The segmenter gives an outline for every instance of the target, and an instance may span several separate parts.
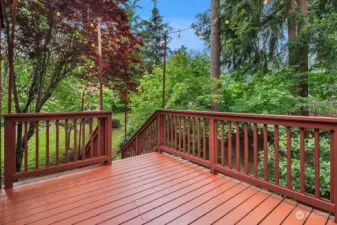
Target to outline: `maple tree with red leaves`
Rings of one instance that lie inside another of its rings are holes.
[[[33,1],[18,1],[17,23],[15,27],[15,69],[23,65],[27,67],[25,78],[14,76],[13,100],[16,113],[40,112],[45,104],[52,95],[56,87],[61,81],[69,76],[77,76],[97,86],[99,72],[97,60],[98,60],[97,21],[101,19],[103,59],[103,76],[104,86],[125,93],[136,90],[136,83],[132,77],[138,73],[137,67],[141,60],[139,56],[139,48],[142,44],[142,36],[131,32],[128,16],[123,7],[126,0],[117,0],[113,1],[103,0],[37,0]],[[17,133],[17,171],[21,168],[23,145],[22,124],[18,124]],[[6,16],[5,22],[4,43],[10,51],[12,20]],[[5,0],[5,11],[8,16],[12,14],[12,0]],[[31,123],[29,129],[29,138],[33,135],[36,124]],[[23,83],[22,79],[27,79]]]

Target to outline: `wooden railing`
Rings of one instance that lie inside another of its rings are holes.
[[[158,149],[158,142],[157,115],[155,112],[133,136],[122,148],[120,151],[122,156],[122,158],[126,158],[138,155],[144,154],[155,151]]]
[[[26,114],[16,114],[4,115],[5,125],[5,165],[4,178],[5,188],[13,188],[13,182],[20,179],[68,170],[105,162],[111,164],[112,157],[111,142],[111,123],[112,119],[111,112],[79,112],[75,113],[48,113]]]
[[[337,172],[337,119],[330,118],[286,116],[245,114],[166,110],[159,110],[151,118],[135,135],[122,151],[123,158],[147,152],[148,146],[143,144],[145,139],[156,140],[155,150],[170,153],[206,167],[213,173],[219,172],[254,185],[273,191],[310,205],[336,214],[337,190],[336,178]],[[328,195],[326,190],[322,193],[321,187],[328,185]],[[149,124],[155,124],[156,132],[148,131],[153,129]],[[326,163],[321,160],[323,156],[328,159]],[[324,174],[320,173],[324,165]]]

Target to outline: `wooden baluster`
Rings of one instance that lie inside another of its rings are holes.
[[[74,119],[74,142],[73,140],[74,144],[74,148],[73,153],[74,160],[76,163],[77,159],[77,119]]]
[[[300,128],[300,191],[303,193],[305,193],[305,155],[304,138],[304,128]]]
[[[68,133],[69,125],[69,120],[67,120],[69,119],[65,120],[65,163],[67,164],[69,160],[69,143],[68,145],[69,139]]]
[[[150,126],[149,132],[150,134],[150,152],[151,152],[153,148],[153,144],[155,143],[154,128],[154,124],[152,123]]]
[[[101,122],[99,117],[97,120],[98,124],[98,128],[97,139],[97,153],[96,151],[97,157],[100,157],[101,155]]]
[[[201,140],[200,133],[201,131],[200,118],[198,118],[198,158],[201,158]]]
[[[90,137],[90,158],[93,158],[94,150],[94,145],[93,138],[94,140],[93,125],[93,119],[90,119],[89,121]]]
[[[206,119],[203,119],[203,126],[202,131],[203,135],[202,139],[203,155],[205,161],[206,159],[206,128],[207,124],[206,123]]]
[[[225,148],[224,137],[225,139],[224,134],[224,121],[221,121],[221,164],[224,168],[225,162]]]
[[[28,170],[28,123],[26,120],[24,123],[24,155],[25,169],[24,169],[26,173]]]
[[[147,153],[148,151],[148,132],[147,128],[144,132],[144,152]]]
[[[179,121],[178,122],[179,138],[178,142],[179,144],[178,145],[178,149],[176,150],[181,151],[181,143],[182,139],[181,134],[182,133],[181,130],[181,117],[178,117]]]
[[[215,165],[219,164],[218,159],[219,154],[218,153],[218,121],[216,120],[214,120],[214,157],[215,157],[214,159]]]
[[[279,126],[275,125],[274,128],[274,137],[275,141],[274,145],[275,147],[274,146],[275,154],[275,184],[278,185],[279,185]]]
[[[146,152],[151,152],[152,140],[152,132],[151,127],[152,129],[151,123],[147,129],[147,147],[148,151]]]
[[[332,151],[330,152],[334,153],[332,155],[333,159],[331,165],[332,168],[333,166],[333,173],[331,174],[333,178],[330,185],[333,187],[333,191],[331,194],[331,195],[334,199],[333,201],[336,206],[337,202],[337,198],[336,191],[337,193],[336,178],[334,177],[337,173],[337,164],[336,166],[337,158],[337,152],[336,154],[337,148],[337,127],[335,127],[335,128],[332,135],[333,141],[332,140],[333,146]],[[335,207],[334,210],[335,219],[334,222],[337,223],[337,216],[336,218],[337,212],[337,207]]]
[[[264,148],[263,146],[264,150],[264,177],[265,181],[268,181],[269,177],[268,179],[268,128],[266,124],[265,124],[263,128],[263,132],[264,136],[263,140],[264,142]]]
[[[166,116],[165,114],[164,116],[160,117],[164,120],[162,121],[163,123],[163,138],[162,143],[159,143],[165,145],[166,147],[166,132],[167,126],[166,121],[167,123]],[[157,127],[157,132],[159,131]]]
[[[320,137],[319,130],[317,129],[315,129],[315,145],[314,149],[315,167],[315,197],[320,198],[320,147],[319,145],[320,141]]]
[[[171,117],[167,116],[167,121],[166,119],[167,127],[167,139],[166,146],[169,147],[170,147],[170,139],[171,141],[170,133],[170,118]]]
[[[244,125],[244,149],[245,165],[245,173],[247,176],[249,171],[248,164],[248,140],[249,142],[248,137],[248,125],[246,122]]]
[[[192,155],[195,156],[195,118],[192,118],[192,143],[193,141],[192,146]]]
[[[175,129],[175,150],[178,151],[178,126],[177,128],[178,124],[178,119],[179,118],[175,117],[175,127],[174,125]]]
[[[215,121],[214,119],[210,119],[209,130],[209,142],[210,160],[210,172],[211,174],[215,174],[215,164],[216,166],[215,158],[216,160],[215,151],[216,153],[215,148],[214,143],[215,145],[216,128]]]
[[[173,128],[174,130],[173,125],[173,118],[174,117],[170,116],[170,121],[171,135],[171,141],[170,145],[173,150],[174,147],[174,135]]]
[[[334,203],[336,203],[334,198],[335,192],[334,193],[335,187],[335,178],[334,171],[335,163],[334,158],[335,152],[334,154],[335,148],[334,132],[332,129],[330,132],[330,201]],[[335,215],[337,215],[336,213]]]
[[[239,173],[241,171],[240,166],[240,131],[239,122],[236,122],[236,169]]]
[[[257,178],[258,178],[258,131],[257,124],[254,124],[253,131],[253,143],[254,147],[253,145],[254,151],[254,177]]]
[[[159,130],[158,129],[161,129],[163,128],[160,128],[160,123],[161,125],[160,119],[158,123],[153,123],[152,127],[153,139],[153,145],[152,149],[154,149],[156,146],[158,142],[158,145],[162,144],[160,143],[159,142],[160,138],[161,139]],[[157,130],[157,126],[158,128]],[[157,136],[158,135],[160,136]]]
[[[181,118],[183,119],[182,123],[183,133],[183,152],[185,155],[186,151],[186,144],[185,146],[186,140],[186,136],[185,129],[186,131],[185,124],[185,117]]]
[[[191,128],[190,123],[190,117],[188,117],[188,154],[189,156],[191,152],[190,151],[190,132],[191,134],[190,126]]]
[[[232,169],[232,132],[231,123],[232,122],[228,121],[228,165],[229,169]]]
[[[56,165],[59,165],[59,120],[56,120]]]
[[[82,133],[81,131],[82,135],[82,160],[85,160],[86,156],[84,155],[86,154],[85,149],[86,151],[85,147],[86,149],[85,140],[85,119],[82,119]]]
[[[50,159],[49,161],[50,155],[49,148],[50,142],[49,138],[50,134],[50,122],[48,119],[46,122],[46,167],[48,168],[50,166],[49,163]]]
[[[39,121],[36,121],[36,128],[35,126],[36,132],[36,154],[35,152],[36,156],[36,169],[39,169]]]
[[[292,174],[291,157],[291,128],[289,127],[288,126],[286,131],[287,137],[287,185],[288,189],[292,189]]]

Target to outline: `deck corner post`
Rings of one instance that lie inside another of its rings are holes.
[[[157,146],[156,146],[157,148],[157,152],[161,153],[161,149],[160,151],[159,147],[162,143],[162,135],[163,131],[162,120],[162,116],[159,112],[157,115]]]
[[[109,115],[106,120],[107,121],[106,130],[106,140],[107,154],[108,160],[107,164],[110,165],[112,165],[112,114],[109,114]]]
[[[5,131],[4,150],[5,154],[4,161],[4,181],[5,189],[11,189],[13,186],[13,175],[15,174],[16,168],[16,149],[15,145],[16,136],[15,123],[11,120],[5,118]]]
[[[334,222],[337,223],[337,183],[336,179],[337,169],[337,127],[335,127],[335,128],[333,131],[333,149],[331,149],[333,157],[333,164],[330,166],[333,166],[333,175],[334,173],[333,183],[332,181],[334,196],[333,194],[334,208]]]
[[[209,148],[210,166],[210,172],[211,174],[215,174],[215,156],[216,158],[215,149],[215,131],[216,127],[215,124],[215,120],[211,118],[210,117],[209,130]]]

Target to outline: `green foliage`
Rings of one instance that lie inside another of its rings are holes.
[[[239,72],[232,74],[232,77],[222,77],[223,107],[223,111],[242,112],[258,113],[281,114],[287,114],[298,108],[301,101],[291,93],[292,83],[292,71],[285,70],[281,70],[273,73],[257,74],[251,77],[243,78]],[[247,80],[251,78],[251,81]]]
[[[167,63],[166,86],[166,104],[167,108],[176,109],[206,110],[210,109],[211,99],[211,86],[209,76],[209,68],[210,62],[208,56],[203,54],[188,52],[182,50],[174,53]],[[163,71],[162,66],[155,66],[152,72],[147,72],[140,81],[139,92],[131,96],[131,107],[134,112],[131,124],[136,127],[142,123],[152,113],[162,105],[162,83]]]
[[[327,132],[321,132],[320,145],[320,190],[321,196],[328,199],[330,195],[330,140]],[[313,138],[307,137],[305,139],[305,177],[306,191],[311,194],[315,194],[315,181],[314,145],[315,143]],[[296,190],[300,190],[300,140],[297,129],[292,131],[291,151],[292,187]],[[281,185],[286,186],[287,184],[287,137],[281,134],[279,144],[279,160],[280,182]],[[273,144],[268,144],[268,176],[270,181],[275,182],[275,149]],[[264,177],[264,155],[263,151],[260,151],[258,168],[260,177]]]

